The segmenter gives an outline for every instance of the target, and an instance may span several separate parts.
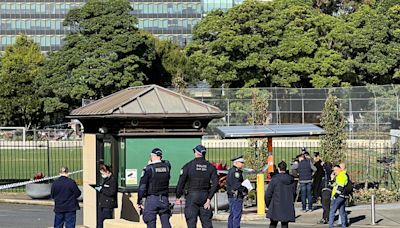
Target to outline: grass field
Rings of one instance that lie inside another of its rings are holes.
[[[0,147],[0,184],[7,184],[32,179],[35,173],[39,172],[43,172],[45,176],[51,176],[58,175],[60,166],[67,166],[72,171],[82,170],[82,148],[78,147],[66,147],[60,148],[48,147],[22,147],[16,148],[4,147]],[[71,175],[71,178],[75,179],[78,184],[82,184],[82,173]],[[14,189],[2,190],[8,192],[16,192],[25,191],[24,187],[12,188]]]

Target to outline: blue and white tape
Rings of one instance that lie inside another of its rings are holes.
[[[46,177],[40,179],[27,181],[15,183],[3,185],[0,185],[0,190],[8,189],[22,186],[34,183],[50,180],[55,179],[61,176],[59,175],[56,176]],[[83,172],[83,170],[77,170],[79,171],[70,172],[69,175],[70,175]]]

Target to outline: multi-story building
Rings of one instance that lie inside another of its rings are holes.
[[[31,36],[36,42],[40,44],[42,51],[56,50],[61,47],[63,38],[68,31],[62,24],[66,15],[71,8],[79,7],[85,4],[86,0],[5,0],[0,0],[0,50],[4,50],[5,47],[15,42],[15,39],[18,34],[25,34]]]
[[[68,28],[62,25],[64,18],[70,9],[84,5],[87,0],[0,0],[0,50],[3,51],[6,46],[14,43],[17,35],[22,33],[32,37],[36,42],[40,44],[42,51],[57,50],[63,45],[63,38],[68,32]],[[131,0],[133,8],[133,13],[139,20],[138,26],[142,29],[149,31],[161,39],[170,39],[175,41],[181,45],[184,45],[191,40],[191,35],[194,25],[197,24],[206,13],[216,9],[226,10],[244,1],[242,0]]]

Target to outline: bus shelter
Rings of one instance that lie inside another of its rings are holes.
[[[240,139],[263,138],[267,138],[267,145],[268,157],[266,163],[266,168],[260,167],[260,171],[257,176],[257,214],[265,214],[264,197],[264,181],[265,183],[264,173],[260,173],[267,171],[267,173],[273,172],[273,138],[280,137],[294,137],[315,136],[324,135],[325,131],[320,127],[313,124],[285,124],[283,125],[259,125],[239,126],[217,127],[216,132],[224,139]]]

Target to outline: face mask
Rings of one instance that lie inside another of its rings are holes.
[[[104,178],[104,179],[108,177],[108,176],[103,174],[102,176],[101,174],[102,178]]]

